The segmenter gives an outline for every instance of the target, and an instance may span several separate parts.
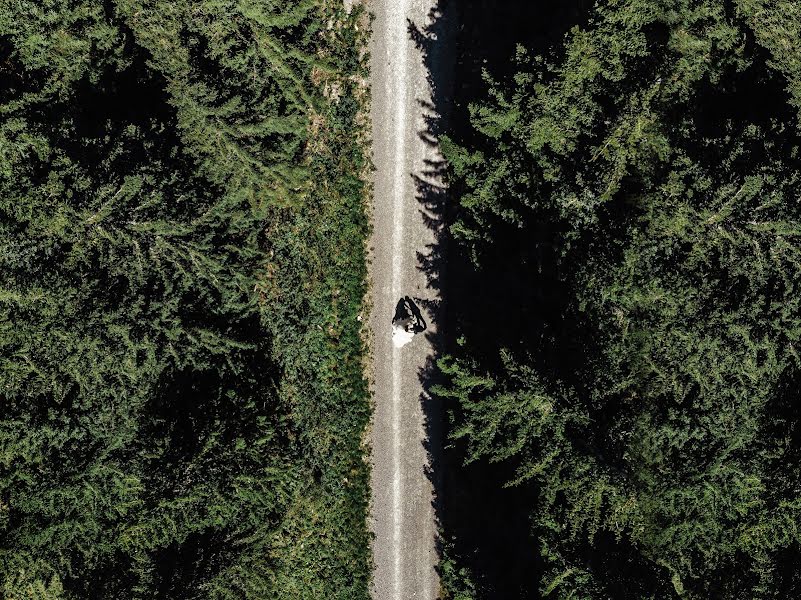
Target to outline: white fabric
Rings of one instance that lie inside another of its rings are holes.
[[[393,326],[392,329],[392,335],[393,345],[397,348],[402,347],[407,344],[412,340],[414,336],[414,332],[406,331],[403,327]]]

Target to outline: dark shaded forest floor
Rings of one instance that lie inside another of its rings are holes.
[[[465,466],[465,449],[461,443],[449,445],[447,441],[441,468],[444,477],[442,523],[444,542],[453,544],[452,553],[473,573],[482,598],[537,598],[540,563],[536,539],[530,535],[529,514],[536,491],[531,487],[504,488],[504,483],[513,478],[510,469],[497,465],[476,464]],[[458,5],[456,19],[460,24],[457,40],[458,54],[455,77],[454,103],[451,107],[447,134],[460,145],[472,146],[476,142],[469,120],[469,105],[484,99],[487,87],[482,74],[485,70],[501,81],[514,75],[516,46],[520,44],[547,56],[570,28],[584,22],[592,4],[591,0],[546,0],[541,2],[480,0]],[[469,332],[473,352],[488,364],[497,361],[497,347],[516,343],[526,320],[536,317],[536,311],[543,301],[542,286],[546,273],[536,281],[520,282],[520,261],[534,260],[528,248],[519,245],[520,236],[498,236],[493,255],[485,258],[485,267],[479,274],[466,255],[453,244],[446,259],[448,274],[445,294],[447,298],[445,354],[452,350],[460,334]]]

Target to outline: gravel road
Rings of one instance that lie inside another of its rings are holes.
[[[373,552],[375,566],[373,596],[376,600],[434,599],[438,597],[435,492],[437,485],[436,461],[440,450],[440,412],[426,394],[426,373],[434,356],[440,300],[438,269],[439,200],[444,196],[436,166],[440,160],[435,138],[430,131],[439,98],[434,98],[433,83],[439,96],[448,86],[448,53],[438,49],[448,41],[440,30],[435,41],[429,28],[436,19],[436,0],[373,0],[371,8],[374,14],[371,62],[374,179],[373,234],[371,242],[371,275],[373,287],[372,338],[375,411],[372,428],[372,491],[371,528],[374,533]],[[396,301],[407,294],[416,301],[428,323],[428,330],[401,348],[392,348],[390,325]],[[411,33],[416,30],[424,35],[422,39]]]

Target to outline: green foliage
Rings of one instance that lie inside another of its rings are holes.
[[[539,272],[522,265],[518,276],[563,289],[520,340],[527,350],[501,351],[501,360],[472,352],[470,343],[440,366],[451,381],[439,394],[457,401],[455,438],[466,440],[469,460],[509,463],[517,473],[509,485],[534,485],[539,498],[530,515],[547,566],[540,584],[543,595],[562,598],[782,598],[798,595],[801,577],[795,557],[799,549],[801,445],[797,432],[798,342],[801,326],[799,251],[801,175],[801,136],[796,121],[799,92],[798,2],[649,2],[630,0],[600,3],[589,26],[569,33],[561,60],[554,64],[518,51],[520,73],[509,81],[488,81],[490,100],[471,109],[473,125],[484,141],[465,149],[449,139],[445,147],[457,187],[464,190],[453,235],[473,254],[478,271],[494,264],[494,240],[514,234],[541,259]]]
[[[799,110],[799,118],[801,122],[801,5],[791,0],[780,0],[776,2],[768,2],[764,0],[737,0],[736,7],[739,15],[747,21],[757,42],[769,50],[772,56],[770,65],[781,72],[787,77],[788,85],[787,90],[791,96],[791,102],[795,108]]]
[[[453,545],[449,544],[443,549],[441,558],[439,564],[440,588],[441,590],[440,595],[443,600],[476,600],[476,587],[471,578],[471,574],[467,568],[459,566],[460,562],[459,559],[453,556]]]
[[[368,414],[358,317],[363,295],[365,221],[357,89],[350,81],[363,74],[354,16],[320,1],[270,2],[175,2],[124,0],[107,2],[0,2],[0,390],[0,585],[8,598],[364,598],[367,594],[366,472],[360,445]],[[342,83],[339,99],[326,95],[326,86]],[[337,339],[317,327],[334,322]]]

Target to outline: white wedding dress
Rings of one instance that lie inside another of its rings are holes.
[[[393,345],[397,348],[402,347],[407,344],[412,340],[414,336],[414,332],[408,331],[403,327],[399,326],[392,326],[392,337]]]

